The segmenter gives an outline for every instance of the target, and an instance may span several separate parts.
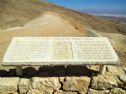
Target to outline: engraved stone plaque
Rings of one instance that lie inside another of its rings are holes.
[[[53,42],[53,54],[52,52],[53,56],[53,59],[62,59],[60,60],[65,59],[72,59],[73,58],[72,55],[72,46],[70,42],[68,41],[69,42],[59,41],[57,42]]]
[[[111,44],[107,38],[101,37],[16,37],[14,38],[13,38],[4,56],[3,61],[3,65],[75,65],[94,64],[117,64],[118,58],[118,57]]]

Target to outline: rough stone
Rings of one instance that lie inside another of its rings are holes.
[[[68,92],[70,91],[66,92],[61,90],[54,92],[54,94],[79,94],[76,92]]]
[[[123,69],[125,72],[126,74],[126,67],[123,67]]]
[[[60,89],[61,88],[61,84],[59,82],[58,77],[42,77],[44,78],[37,77],[33,77],[32,80],[32,88],[34,91],[38,90],[36,91],[47,93],[45,94],[49,94]]]
[[[119,79],[124,83],[126,84],[126,75],[119,75]]]
[[[116,81],[117,81],[118,87],[123,88],[124,88],[124,83],[120,81],[119,77],[117,76],[113,76]]]
[[[40,90],[32,89],[28,91],[27,94],[43,94],[45,92],[38,91]],[[47,92],[47,94],[48,94],[48,93]]]
[[[17,77],[12,77],[8,78],[1,78],[0,81],[0,94],[12,94],[17,92],[17,88],[19,80],[19,78]]]
[[[99,75],[97,77],[93,77],[92,81],[92,85],[91,86],[93,89],[97,89],[104,90],[118,86],[117,85],[117,83],[113,76],[103,75],[105,76]]]
[[[65,78],[66,77],[59,77],[59,82],[63,83]]]
[[[26,94],[29,88],[30,80],[25,78],[22,78],[20,81],[18,88],[19,86],[19,90],[20,94]]]
[[[125,75],[125,71],[121,68],[123,67],[118,67],[118,74],[116,75],[122,75],[120,74]]]
[[[107,65],[107,71],[113,73],[117,73],[117,66]]]
[[[103,91],[99,90],[89,89],[89,90],[88,94],[109,94],[110,91],[108,90],[101,90]]]
[[[90,83],[90,78],[88,77],[82,76],[84,77],[66,77],[66,80],[63,84],[63,90],[68,91],[82,91],[86,93]]]
[[[122,88],[114,88],[113,90],[112,88],[110,94],[126,94],[126,91],[121,89]]]

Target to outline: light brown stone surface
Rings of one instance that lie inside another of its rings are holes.
[[[121,89],[122,88],[115,88],[111,90],[110,94],[126,94],[126,91]]]
[[[50,94],[55,91],[60,89],[61,88],[61,84],[59,82],[58,77],[33,77],[32,80],[32,90],[34,91],[38,90],[37,91],[49,94],[50,92]]]
[[[77,94],[79,93],[75,92],[70,91],[72,92],[68,91],[64,91],[60,90],[56,92],[53,93],[56,94]]]
[[[114,78],[113,76],[105,75],[106,76],[98,75],[100,76],[93,77],[92,82],[92,83],[91,87],[95,89],[105,90],[106,89],[113,88],[117,86],[117,82]]]
[[[0,94],[13,94],[17,92],[18,88],[17,87],[19,82],[19,78],[17,77],[11,77],[9,78],[1,78],[0,81]]]
[[[21,79],[19,83],[19,86],[18,86],[20,94],[26,94],[29,88],[30,83],[30,79],[22,78]]]
[[[40,91],[35,89],[32,89],[28,91],[27,94],[42,94],[44,93]],[[49,94],[48,92],[47,94]]]
[[[108,90],[104,90],[100,91],[100,90],[89,89],[89,90],[88,94],[109,94],[110,91]]]
[[[118,71],[117,66],[107,65],[107,71],[113,73],[117,73]]]
[[[120,74],[122,75],[119,75],[119,79],[125,84],[126,84],[126,74],[124,75]]]
[[[82,91],[86,93],[89,85],[90,83],[90,78],[85,76],[81,76],[83,77],[67,77],[65,82],[63,84],[63,90],[68,91],[80,91],[81,92]]]

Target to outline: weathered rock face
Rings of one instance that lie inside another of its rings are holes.
[[[56,94],[79,94],[76,92],[69,92],[68,90],[68,92],[60,90],[56,92],[53,93]]]
[[[9,78],[1,78],[0,81],[0,94],[14,94],[15,93],[16,94],[17,90],[18,82],[19,82],[19,78],[17,77],[13,77]]]
[[[126,75],[119,75],[119,79],[125,84],[126,84]]]
[[[32,86],[31,91],[34,92],[41,92],[39,94],[43,93],[50,94],[54,92],[55,91],[59,90],[61,88],[61,84],[59,82],[58,77],[46,77],[48,78],[44,77],[46,78],[35,77],[33,78],[32,79]]]
[[[100,75],[96,77],[93,77],[92,82],[91,88],[92,87],[94,89],[98,89],[103,90],[116,87],[117,86],[117,82],[116,81],[113,77],[114,76],[106,76],[108,75],[104,76]]]
[[[77,91],[86,93],[90,83],[90,78],[88,77],[66,77],[66,80],[63,84],[63,90],[68,91]]]
[[[110,94],[126,94],[126,91],[121,89],[122,88],[115,88],[111,90]]]
[[[104,90],[100,91],[100,90],[89,89],[89,90],[88,94],[109,94],[110,91],[108,90]]]
[[[109,72],[104,75],[92,76],[93,77],[83,76],[60,76],[59,74],[59,77],[40,77],[25,78],[13,77],[0,77],[0,94],[126,94],[126,74],[122,71],[121,67],[119,73],[120,71],[120,75],[111,74],[110,72]],[[53,71],[48,71],[51,72]]]
[[[118,71],[117,66],[108,65],[107,67],[107,71],[113,73],[117,73],[117,69]]]
[[[126,74],[126,67],[123,67],[123,69],[125,72]]]
[[[20,94],[26,94],[29,88],[30,83],[30,79],[22,78],[20,81],[19,86],[18,86]]]
[[[27,94],[42,94],[44,93],[40,91],[35,89],[32,89],[28,91]],[[48,94],[50,93],[46,93],[44,94]]]

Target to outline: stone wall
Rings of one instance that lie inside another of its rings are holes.
[[[31,68],[24,69],[24,75],[21,77],[17,77],[16,78],[14,70],[13,72],[8,71],[5,76],[5,74],[3,74],[0,78],[0,94],[126,94],[126,68],[117,67],[111,66],[107,66],[107,71],[105,75],[99,75],[98,70],[97,72],[98,67],[96,66],[90,67],[88,66],[89,69],[86,68],[88,67],[81,67],[83,66],[77,67],[71,66],[66,68],[62,67],[56,67],[51,69],[41,68],[37,71],[36,71]]]

